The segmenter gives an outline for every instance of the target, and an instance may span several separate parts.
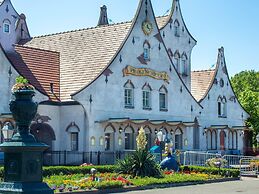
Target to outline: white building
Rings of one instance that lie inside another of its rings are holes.
[[[155,17],[150,0],[140,0],[134,21],[108,25],[107,8],[102,6],[99,22],[97,27],[31,38],[26,23],[25,15],[17,13],[9,0],[3,0],[0,6],[0,16],[2,23],[0,33],[0,42],[2,46],[0,53],[0,87],[2,95],[0,110],[0,121],[2,126],[7,122],[13,122],[8,106],[8,102],[11,96],[10,89],[18,75],[24,76],[37,90],[35,100],[39,102],[38,114],[30,129],[38,140],[47,143],[52,151],[68,151],[81,152],[100,151],[104,153],[119,151],[132,150],[136,147],[135,138],[140,127],[144,127],[148,138],[148,147],[154,145],[156,133],[161,130],[164,135],[164,140],[172,143],[175,149],[209,151],[213,152],[224,151],[243,152],[245,146],[244,135],[246,128],[245,121],[249,116],[241,106],[236,97],[231,86],[225,61],[224,49],[220,48],[218,52],[217,67],[213,70],[191,72],[191,54],[196,42],[188,30],[183,20],[179,0],[173,0],[171,13],[167,16]]]

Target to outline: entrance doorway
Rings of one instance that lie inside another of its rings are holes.
[[[30,128],[30,130],[32,134],[38,142],[44,143],[50,147],[45,151],[43,161],[44,165],[48,165],[51,164],[52,156],[51,158],[52,145],[53,141],[57,140],[56,139],[54,131],[50,125],[43,123],[38,123],[36,124],[32,124]]]

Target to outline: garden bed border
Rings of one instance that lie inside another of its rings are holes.
[[[179,183],[161,184],[157,184],[145,186],[134,186],[123,188],[106,189],[100,190],[90,190],[86,191],[70,192],[62,192],[59,194],[99,194],[118,193],[124,192],[139,191],[143,190],[156,189],[169,188],[187,186],[198,185],[205,184],[218,183],[225,182],[236,181],[240,180],[240,177],[236,177],[234,178],[226,178],[211,180],[205,181],[189,182]]]

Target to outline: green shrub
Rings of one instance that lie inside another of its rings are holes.
[[[193,171],[202,173],[215,175],[219,174],[219,168],[206,167],[196,166],[188,166],[190,169],[190,171]],[[220,175],[224,176],[235,177],[239,177],[240,173],[238,169],[233,169],[221,168],[220,171]],[[182,167],[184,166],[180,167],[181,172],[182,171],[184,167]]]
[[[217,167],[216,163],[220,163],[221,167],[226,167],[228,163],[228,161],[222,158],[211,158],[207,160],[206,161],[206,166],[211,167],[217,168]]]
[[[120,181],[101,181],[103,182],[98,182],[95,186],[96,189],[102,189],[100,190],[105,189],[110,189],[117,188],[121,188],[123,187],[123,183]]]
[[[77,166],[68,166],[70,167],[60,166],[44,167],[43,170],[43,175],[44,177],[49,176],[62,174],[63,175],[80,174],[90,174],[90,170],[93,168],[95,168],[98,172],[102,173],[109,172],[114,172],[115,170],[115,166],[113,165],[105,165],[101,166],[87,166],[83,167]]]
[[[117,167],[116,172],[120,173],[121,174],[127,174],[131,175],[135,177],[137,176],[144,177],[148,176],[149,177],[162,177],[161,172],[159,164],[157,164],[153,155],[146,150],[144,150],[140,149],[129,155],[123,160],[119,160],[117,164]]]

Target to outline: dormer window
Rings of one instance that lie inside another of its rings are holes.
[[[3,26],[3,32],[6,33],[10,33],[10,29],[11,23],[10,21],[6,19],[5,21],[4,19]]]
[[[175,67],[179,73],[180,69],[180,56],[178,51],[176,51],[174,55],[175,61]]]
[[[224,118],[228,117],[227,116],[227,101],[225,96],[223,97],[220,96],[218,99],[218,116]]]
[[[175,20],[174,25],[175,35],[176,37],[180,37],[180,25],[178,21],[179,20]]]
[[[144,56],[144,60],[147,61],[151,60],[150,59],[150,43],[149,45],[148,41],[145,41],[143,47],[144,51],[144,55],[142,56]]]
[[[125,108],[134,108],[134,86],[130,80],[124,85],[124,100]]]
[[[188,71],[187,68],[188,70],[187,61],[187,57],[185,53],[182,55],[181,62],[180,74],[187,76],[188,75]]]

